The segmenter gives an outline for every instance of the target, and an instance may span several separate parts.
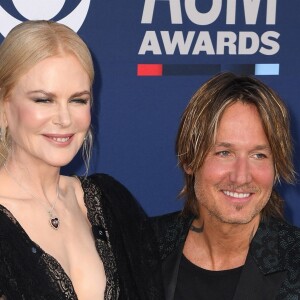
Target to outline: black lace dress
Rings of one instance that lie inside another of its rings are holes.
[[[106,275],[106,281],[105,300],[126,299],[130,300],[141,299],[157,300],[162,299],[162,292],[156,242],[152,240],[153,236],[146,215],[128,191],[119,183],[109,176],[102,174],[98,174],[85,178],[80,178],[84,192],[84,198],[88,213],[88,218],[91,224],[97,250],[103,262]],[[0,295],[9,300],[27,299],[34,300],[57,300],[64,299],[73,300],[77,299],[72,283],[70,279],[56,259],[46,253],[35,243],[29,237],[11,213],[4,207],[0,205]]]

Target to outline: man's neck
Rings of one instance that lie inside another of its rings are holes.
[[[212,270],[222,270],[231,269],[244,265],[251,241],[254,236],[259,224],[259,216],[258,216],[247,224],[229,224],[198,219],[194,220],[187,237],[184,247],[183,253],[193,263],[205,269]]]

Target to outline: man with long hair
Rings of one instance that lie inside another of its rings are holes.
[[[194,95],[183,114],[177,137],[176,148],[179,164],[184,173],[185,184],[180,196],[185,197],[184,211],[154,218],[153,223],[160,243],[166,300],[231,299],[264,299],[300,299],[300,230],[285,222],[283,216],[283,201],[276,190],[276,185],[282,180],[292,184],[295,180],[295,173],[292,161],[292,148],[288,112],[283,102],[274,91],[256,78],[248,76],[237,76],[231,73],[223,73],[215,76],[204,84]]]

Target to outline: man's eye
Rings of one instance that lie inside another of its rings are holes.
[[[254,154],[254,157],[258,159],[263,159],[267,157],[265,154],[261,153],[258,153]]]
[[[222,157],[226,157],[230,155],[230,152],[226,150],[222,151],[220,151],[216,152],[216,155]]]

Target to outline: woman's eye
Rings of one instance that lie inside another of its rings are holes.
[[[47,103],[51,102],[51,99],[45,98],[37,98],[33,100],[35,103]]]
[[[86,104],[90,101],[88,99],[76,98],[74,99],[73,99],[70,101],[76,103],[81,104]]]

